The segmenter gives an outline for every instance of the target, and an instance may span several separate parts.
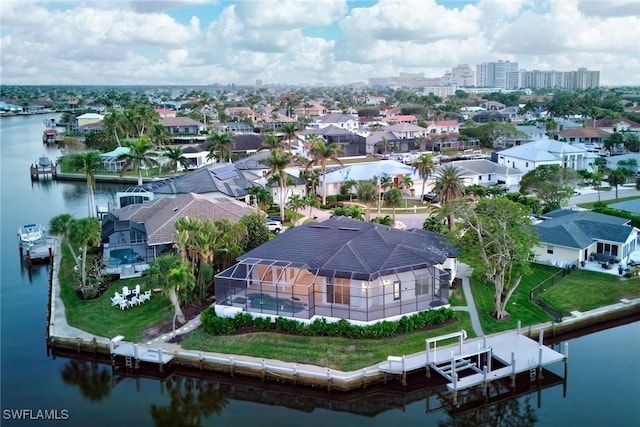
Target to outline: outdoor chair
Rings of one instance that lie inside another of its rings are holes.
[[[151,294],[151,292],[152,291],[148,290],[141,294],[139,298],[140,298],[141,302],[144,302],[150,300]]]
[[[141,295],[140,294],[140,286],[138,283],[135,287],[134,294],[137,296]]]
[[[119,305],[119,304],[123,299],[121,295],[117,293],[116,294],[115,296],[110,298],[111,300],[111,305],[114,306]]]
[[[141,301],[140,301],[138,297],[134,295],[129,301],[129,306],[131,307],[135,305],[139,305]]]
[[[126,297],[131,294],[131,292],[127,286],[123,286],[122,291],[122,296],[125,297]]]
[[[124,300],[121,300],[119,304],[120,309],[123,310],[127,308],[128,308],[129,304],[128,301]]]

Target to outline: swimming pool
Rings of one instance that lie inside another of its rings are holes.
[[[277,298],[267,294],[253,293],[247,294],[247,298],[242,297],[237,297],[233,299],[233,302],[237,304],[247,304],[247,300],[248,298],[248,308],[255,308],[270,311],[292,313],[297,313],[306,309],[307,308],[305,303],[285,298]]]
[[[133,264],[138,263],[144,261],[143,257],[141,256],[131,248],[122,248],[118,249],[114,249],[109,252],[109,266],[113,267],[125,264]]]

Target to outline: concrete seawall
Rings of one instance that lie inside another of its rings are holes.
[[[171,357],[167,366],[133,362],[111,353],[112,342],[110,338],[96,336],[68,325],[64,311],[64,305],[60,297],[60,288],[58,277],[61,256],[60,239],[56,239],[56,246],[52,271],[50,278],[50,301],[47,331],[47,347],[55,354],[55,350],[67,350],[79,355],[89,355],[94,360],[107,358],[114,367],[127,367],[135,376],[137,367],[143,364],[146,373],[155,371],[160,375],[174,366],[203,371],[215,371],[225,373],[231,376],[243,376],[259,378],[263,381],[273,381],[332,390],[350,391],[398,377],[380,370],[379,366],[383,361],[371,366],[357,370],[346,372],[319,366],[245,356],[182,349],[179,345],[162,342],[147,346],[141,343],[126,343],[141,348],[148,348]],[[534,339],[538,338],[540,330],[544,330],[544,336],[548,342],[566,339],[570,334],[590,333],[589,328],[605,329],[610,322],[622,322],[626,319],[640,320],[640,297],[633,300],[623,300],[616,304],[582,313],[575,313],[558,323],[551,322],[533,326],[524,327],[521,333]]]

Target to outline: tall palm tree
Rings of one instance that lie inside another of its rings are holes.
[[[435,169],[435,165],[433,161],[433,156],[430,154],[422,154],[413,164],[412,162],[413,171],[418,173],[423,182],[422,185],[422,191],[421,196],[424,196],[425,192],[425,186],[426,182]]]
[[[103,168],[103,164],[98,151],[89,151],[73,155],[72,160],[73,165],[82,172],[86,176],[87,182],[88,208],[88,216],[94,218],[96,215],[96,209],[94,196],[95,176],[98,171]]]
[[[119,155],[116,160],[125,162],[120,173],[121,177],[127,169],[130,168],[138,172],[138,185],[142,185],[142,167],[157,167],[159,164],[157,160],[157,154],[154,150],[153,146],[146,135],[140,135],[136,141],[128,141],[124,143],[125,147],[129,148],[129,152]]]
[[[296,132],[297,128],[295,123],[287,123],[287,124],[282,125],[281,130],[284,134],[284,138],[288,143],[288,148],[291,153],[292,147],[292,143],[290,142],[296,138]]]
[[[73,222],[73,218],[71,214],[65,213],[54,217],[50,219],[49,226],[49,233],[52,235],[58,235],[64,238],[66,238],[68,247],[69,248],[76,265],[79,265],[79,260],[71,243],[70,239],[68,239],[70,230],[71,223]]]
[[[161,282],[164,286],[162,287],[163,291],[173,304],[175,310],[174,314],[177,320],[182,324],[186,323],[186,319],[180,307],[180,295],[187,293],[195,287],[195,278],[187,264],[179,261],[174,267],[170,268],[165,276],[165,280]]]
[[[392,216],[393,222],[395,225],[396,212],[396,208],[402,206],[403,197],[401,191],[397,188],[392,188],[384,194],[385,203],[389,206],[393,208],[392,212]]]
[[[181,165],[184,169],[188,168],[190,164],[189,159],[184,156],[183,152],[181,147],[174,147],[176,148],[169,147],[164,152],[164,156],[170,160],[167,163],[168,167],[176,173],[178,172],[178,166]]]
[[[235,147],[235,143],[230,132],[224,132],[220,133],[213,133],[207,137],[207,141],[210,143],[209,148],[210,151],[207,157],[210,159],[215,158],[215,153],[218,153],[219,160],[220,164],[224,162],[225,158],[230,158],[232,153],[233,148]]]
[[[306,201],[304,197],[297,194],[293,194],[289,199],[287,204],[288,208],[292,210],[297,214],[299,210],[304,209],[306,206]]]
[[[318,141],[314,146],[309,148],[309,154],[311,157],[311,161],[307,164],[307,169],[315,165],[321,165],[323,190],[322,199],[322,204],[326,206],[326,195],[327,191],[326,184],[326,162],[329,160],[334,160],[343,167],[343,162],[338,157],[342,151],[340,145],[336,143],[332,143],[327,145],[322,141]]]
[[[284,220],[285,216],[284,214],[286,198],[287,179],[288,175],[285,169],[292,164],[293,157],[291,153],[285,152],[281,152],[274,150],[270,152],[270,156],[262,160],[261,163],[269,167],[270,169],[268,176],[275,178],[277,176],[279,184],[279,199],[280,217]]]
[[[615,195],[616,201],[618,198],[618,186],[623,185],[627,182],[627,175],[623,169],[619,168],[620,169],[610,170],[607,181],[610,185],[615,187]]]
[[[283,151],[285,147],[281,139],[276,136],[272,134],[267,134],[258,149],[258,151],[266,150],[270,151],[274,150]]]
[[[103,126],[105,131],[109,134],[114,136],[118,146],[122,146],[121,145],[120,137],[127,137],[130,135],[128,127],[128,122],[122,111],[114,109],[110,109],[106,115],[103,120]]]
[[[99,245],[101,240],[101,229],[98,221],[94,216],[85,218],[74,220],[69,224],[69,238],[73,244],[81,247],[82,258],[81,259],[81,281],[82,289],[86,288],[87,277],[86,272],[87,248],[89,246],[95,247]]]
[[[370,222],[370,211],[371,203],[378,200],[379,194],[376,186],[373,182],[369,181],[363,181],[358,184],[357,193],[358,200],[366,205],[367,208],[366,213],[366,220]]]
[[[151,128],[149,134],[149,138],[151,143],[157,148],[162,148],[171,142],[171,135],[166,128],[166,127],[159,123],[154,123]]]
[[[440,170],[436,179],[435,191],[439,196],[440,200],[443,205],[447,202],[461,198],[465,192],[465,187],[463,183],[461,171],[455,166],[451,165],[447,165]],[[451,213],[448,217],[449,229],[452,230],[454,229],[455,216]]]
[[[305,181],[305,190],[308,195],[317,193],[317,188],[320,183],[319,178],[319,172],[314,170],[305,170],[300,173],[300,178]]]

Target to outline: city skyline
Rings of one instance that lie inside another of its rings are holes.
[[[253,85],[258,78],[265,84],[323,85],[329,86],[368,81],[372,77],[419,73],[432,77],[440,76],[461,64],[469,64],[474,71],[478,64],[500,61],[517,62],[520,69],[570,71],[582,68],[600,71],[600,86],[640,85],[640,0],[614,0],[606,2],[587,0],[479,0],[475,1],[393,0],[344,1],[340,0],[221,1],[215,0],[85,1],[5,0],[0,5],[0,76],[3,84],[160,85],[230,84]]]

